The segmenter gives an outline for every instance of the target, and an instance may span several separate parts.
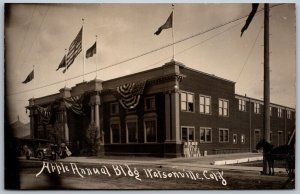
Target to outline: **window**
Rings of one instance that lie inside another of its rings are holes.
[[[207,114],[211,114],[211,97],[209,96],[200,95],[199,97],[200,105],[200,113]]]
[[[270,142],[272,142],[272,137],[273,135],[271,130],[269,136],[270,134]]]
[[[111,103],[110,106],[110,111],[111,115],[114,115],[119,114],[119,104],[117,103]]]
[[[233,134],[233,144],[237,144],[237,134]]]
[[[181,127],[181,141],[185,142],[194,141],[195,141],[195,131],[194,127]]]
[[[181,110],[184,111],[190,112],[194,112],[194,94],[191,93],[181,92]]]
[[[254,113],[259,114],[261,113],[260,104],[258,103],[254,103]]]
[[[290,119],[291,119],[291,111],[289,110],[287,110],[287,118]]]
[[[270,116],[272,116],[272,107],[270,106],[269,108],[270,112]]]
[[[111,137],[111,143],[120,143],[121,137],[120,125],[119,121],[113,121],[113,123],[112,121],[110,125]]]
[[[281,119],[282,115],[282,109],[280,108],[278,108],[278,117],[280,117]]]
[[[219,129],[219,142],[222,143],[228,143],[229,141],[229,129]]]
[[[242,111],[246,111],[246,101],[242,99],[239,99],[239,110]]]
[[[148,142],[156,142],[157,140],[157,134],[156,123],[156,119],[154,118],[148,118],[150,119],[145,119],[144,123],[145,133],[145,140],[146,144]]]
[[[137,143],[138,141],[138,136],[137,123],[137,119],[131,118],[133,119],[127,119],[126,121],[126,125],[127,143]]]
[[[243,133],[241,136],[241,143],[244,144],[245,144],[245,135]]]
[[[144,110],[146,111],[155,110],[155,97],[147,97],[146,99],[145,97]]]
[[[229,115],[229,104],[228,100],[223,99],[219,99],[219,114],[220,116],[224,116],[228,117]]]
[[[201,127],[200,130],[200,143],[211,143],[212,141],[212,130],[211,128],[207,128]]]

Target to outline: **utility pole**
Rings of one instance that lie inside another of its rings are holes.
[[[270,142],[270,92],[270,74],[269,53],[269,4],[265,2],[264,7],[264,138],[269,144]],[[268,165],[267,163],[265,150],[264,149],[263,156],[263,174],[267,174]]]

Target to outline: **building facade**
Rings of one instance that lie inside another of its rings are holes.
[[[71,88],[62,88],[59,93],[29,100],[29,104],[26,108],[30,110],[31,138],[42,138],[49,139],[54,142],[67,142],[74,154],[84,154],[91,141],[97,144],[96,148],[98,155],[109,155],[113,154],[124,155],[151,155],[165,157],[179,157],[183,155],[183,142],[198,142],[198,147],[201,153],[215,154],[254,151],[257,143],[263,136],[263,101],[235,94],[235,82],[189,68],[179,62],[171,61],[160,67],[142,72],[106,81],[94,80],[78,84]],[[286,144],[295,127],[295,109],[271,103],[271,143],[276,146]],[[49,116],[48,120],[41,116],[44,112],[38,109],[43,109]]]

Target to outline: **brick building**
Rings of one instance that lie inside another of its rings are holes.
[[[62,88],[59,93],[29,100],[29,104],[26,108],[30,110],[31,135],[34,138],[45,138],[57,142],[68,142],[74,154],[82,154],[88,143],[87,137],[90,132],[89,128],[93,125],[96,130],[93,135],[97,136],[98,154],[118,154],[151,155],[171,157],[183,156],[183,142],[198,142],[198,146],[201,153],[213,154],[239,152],[248,152],[254,150],[257,143],[263,136],[263,101],[235,94],[235,82],[189,68],[179,62],[171,61],[160,67],[130,75],[106,81],[96,80],[80,83],[71,88]],[[271,143],[277,146],[287,142],[295,127],[295,109],[271,103]],[[81,97],[80,106],[83,114],[76,113],[64,99],[77,98]],[[52,122],[42,122],[41,113],[37,107],[42,107],[51,117]]]

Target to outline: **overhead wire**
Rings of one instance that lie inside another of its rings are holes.
[[[173,45],[177,44],[195,37],[206,33],[222,27],[240,20],[244,18],[248,17],[248,13],[247,15],[243,16],[240,17],[224,23],[213,27],[198,33],[179,40],[174,42],[175,43],[170,43],[161,47],[152,50],[124,60],[107,66],[100,68],[101,69],[91,71],[87,73],[84,74],[86,75],[91,74],[97,71],[98,71],[110,68],[124,63],[141,57],[149,54],[163,49]],[[11,93],[6,95],[7,96],[15,95],[18,94],[28,92],[55,85],[61,83],[65,82],[65,80],[61,80],[63,81],[59,81],[49,84],[47,84],[43,86],[37,87],[33,89],[23,90],[23,91]],[[82,77],[82,75],[78,75],[67,79],[66,81],[67,81]],[[256,15],[255,16],[255,17],[261,12],[265,9],[263,8],[259,10],[258,10]],[[275,5],[270,7],[270,9],[281,5],[285,5],[283,4],[277,4]]]

